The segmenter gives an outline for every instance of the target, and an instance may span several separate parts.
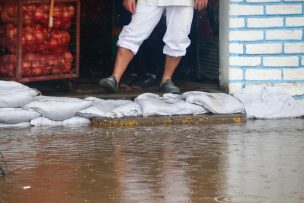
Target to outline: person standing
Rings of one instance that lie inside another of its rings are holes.
[[[124,7],[133,14],[132,19],[129,25],[125,26],[119,36],[118,45],[118,49],[113,73],[111,77],[100,80],[100,85],[109,92],[114,93],[118,91],[118,84],[129,63],[137,53],[141,45],[150,35],[160,20],[164,12],[166,12],[166,19],[167,29],[163,40],[165,44],[163,51],[166,57],[164,72],[159,90],[165,93],[180,93],[180,89],[172,82],[172,77],[182,57],[186,55],[186,50],[189,46],[191,42],[188,36],[190,33],[194,9],[201,10],[207,6],[209,0],[137,0],[123,0]]]

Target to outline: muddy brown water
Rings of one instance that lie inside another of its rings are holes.
[[[304,119],[295,120],[267,121],[249,121],[245,124],[193,126],[174,126],[127,128],[41,128],[19,129],[0,129],[0,148],[8,164],[8,177],[0,177],[0,203],[64,203],[93,202],[99,203],[124,202],[128,203],[163,202],[223,202],[246,203],[273,202],[273,203],[304,202]]]

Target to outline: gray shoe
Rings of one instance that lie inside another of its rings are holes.
[[[176,86],[174,84],[172,81],[172,80],[169,79],[167,80],[162,84],[161,85],[159,89],[161,92],[168,93],[178,94],[180,93],[180,89]]]
[[[116,93],[118,90],[118,83],[115,77],[116,76],[110,76],[112,77],[102,79],[102,81],[101,79],[99,83],[107,92],[112,93]]]

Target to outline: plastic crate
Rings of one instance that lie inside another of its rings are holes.
[[[0,79],[5,80],[12,80],[24,83],[38,81],[64,79],[73,79],[79,77],[79,62],[80,24],[80,0],[54,0],[53,22],[53,26],[51,30],[49,26],[50,7],[50,0],[0,0]]]

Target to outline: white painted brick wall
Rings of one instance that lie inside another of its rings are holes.
[[[230,28],[241,28],[245,27],[245,19],[243,18],[230,18],[229,24]]]
[[[283,17],[275,17],[273,18],[249,18],[247,19],[248,23],[249,24],[247,24],[249,28],[254,28],[271,27],[282,27],[284,25],[284,21]]]
[[[281,43],[269,43],[265,44],[247,44],[246,47],[246,54],[277,54],[282,53],[283,48]]]
[[[300,26],[300,27],[304,26],[304,17],[286,17],[286,26],[292,27],[296,27]]]
[[[231,4],[230,7],[230,15],[245,15],[243,16],[250,15],[260,15],[264,14],[264,9],[262,5],[245,5]]]
[[[229,75],[230,80],[242,80],[243,78],[243,69],[239,68],[230,68]]]
[[[261,65],[261,57],[255,57],[239,56],[230,56],[230,66],[257,66]]]
[[[230,43],[229,48],[230,53],[239,54],[243,54],[244,52],[243,44],[235,43]]]
[[[290,4],[281,4],[277,5],[266,5],[266,14],[302,14],[302,5],[298,4],[294,5]]]
[[[299,64],[299,58],[295,56],[274,56],[272,57],[265,57],[263,58],[264,66],[284,67],[285,66],[298,66]]]
[[[291,69],[283,69],[283,78],[286,80],[303,80],[304,76],[304,68],[298,68],[294,69],[290,68]],[[304,89],[303,90],[304,92]]]
[[[304,54],[304,43],[285,43],[284,47],[285,53],[297,53]]]
[[[230,43],[229,48],[230,57],[229,58],[229,78],[232,82],[227,85],[231,94],[245,86],[254,85],[258,87],[263,86],[277,86],[289,93],[293,95],[304,95],[304,0],[230,0],[233,4],[230,4],[230,13],[229,25],[230,29],[229,36]],[[235,82],[242,81],[238,83]]]
[[[302,30],[270,30],[266,31],[266,40],[302,40],[303,32]]]
[[[275,69],[247,69],[245,75],[246,80],[279,80],[283,79],[281,77],[282,73],[281,70]]]
[[[230,31],[229,36],[230,41],[236,40],[239,41],[252,41],[263,40],[264,37],[263,32],[264,31]]]

